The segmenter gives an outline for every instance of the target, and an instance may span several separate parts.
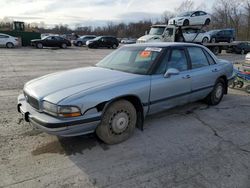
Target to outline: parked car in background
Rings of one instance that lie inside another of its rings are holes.
[[[147,115],[156,113],[180,105],[203,99],[210,105],[215,105],[219,104],[227,90],[228,83],[234,78],[233,71],[233,66],[230,62],[216,58],[208,49],[200,45],[184,43],[146,43],[144,44],[137,44],[127,45],[113,52],[94,66],[75,69],[47,75],[33,80],[26,83],[23,89],[23,94],[19,95],[18,100],[18,110],[26,121],[48,133],[61,136],[76,136],[96,132],[100,139],[109,144],[115,144],[123,141],[129,138],[133,133],[136,126],[142,128],[144,119]]]
[[[77,39],[73,41],[73,43],[75,46],[79,46],[79,47],[87,44],[85,43],[89,40],[96,38],[96,36],[94,35],[85,35],[83,36],[82,36]]]
[[[0,33],[0,46],[8,48],[14,48],[14,47],[19,45],[19,39],[17,38],[6,34]]]
[[[71,42],[68,40],[59,36],[49,36],[41,39],[37,39],[31,40],[31,45],[37,47],[37,48],[50,47],[57,47],[64,48],[64,49],[70,46],[71,46]]]
[[[125,38],[121,40],[121,43],[126,44],[132,44],[136,43],[137,39],[133,38]]]
[[[119,43],[118,39],[112,36],[99,36],[94,39],[90,40],[87,41],[86,44],[89,48],[96,48],[103,47],[116,49],[119,45]]]
[[[209,31],[210,36],[211,40],[211,43],[223,42],[227,42],[230,43],[234,41],[235,39],[235,30],[233,29],[223,29],[221,30],[215,30]]]
[[[227,53],[232,53],[245,54],[249,52],[250,52],[250,42],[234,42],[232,46],[227,50]]]
[[[188,28],[184,28],[182,29],[183,35],[184,38],[186,42],[192,42],[205,43],[209,43],[210,41],[210,37],[209,33],[204,30],[202,30],[199,28],[193,28],[195,27],[191,28],[192,27]]]
[[[211,16],[207,13],[203,11],[192,11],[190,12],[186,12],[177,16],[177,17],[170,19],[168,23],[170,25],[184,26],[195,25],[209,25],[211,21]]]

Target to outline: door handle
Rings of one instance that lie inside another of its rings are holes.
[[[190,75],[186,75],[186,76],[181,77],[184,79],[190,79],[192,77]]]
[[[220,71],[216,68],[212,70],[212,72],[216,72]]]

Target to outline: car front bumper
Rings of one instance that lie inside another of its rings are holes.
[[[18,103],[17,108],[18,112],[22,114],[23,119],[27,122],[31,123],[32,125],[49,134],[66,137],[82,135],[93,133],[100,122],[101,120],[101,113],[90,115],[83,116],[75,118],[57,118],[41,112],[39,112],[32,107],[27,103],[23,94],[22,94],[18,96]]]

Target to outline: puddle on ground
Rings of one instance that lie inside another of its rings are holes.
[[[99,146],[104,150],[108,150],[109,148],[107,145],[102,142],[94,135],[87,135],[83,136],[74,137],[64,138],[59,138],[53,142],[51,142],[45,145],[38,147],[34,150],[32,151],[32,155],[36,156],[39,155],[47,153],[56,153],[60,154],[69,155],[84,154],[82,153],[86,150],[90,150],[95,147],[98,146]]]

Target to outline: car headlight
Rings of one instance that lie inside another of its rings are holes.
[[[182,18],[180,19],[177,20],[180,21],[184,19],[185,18]]]
[[[77,117],[82,115],[80,109],[78,107],[74,106],[61,106],[51,103],[47,101],[43,101],[43,110],[44,112],[49,114],[53,116],[66,117]]]

